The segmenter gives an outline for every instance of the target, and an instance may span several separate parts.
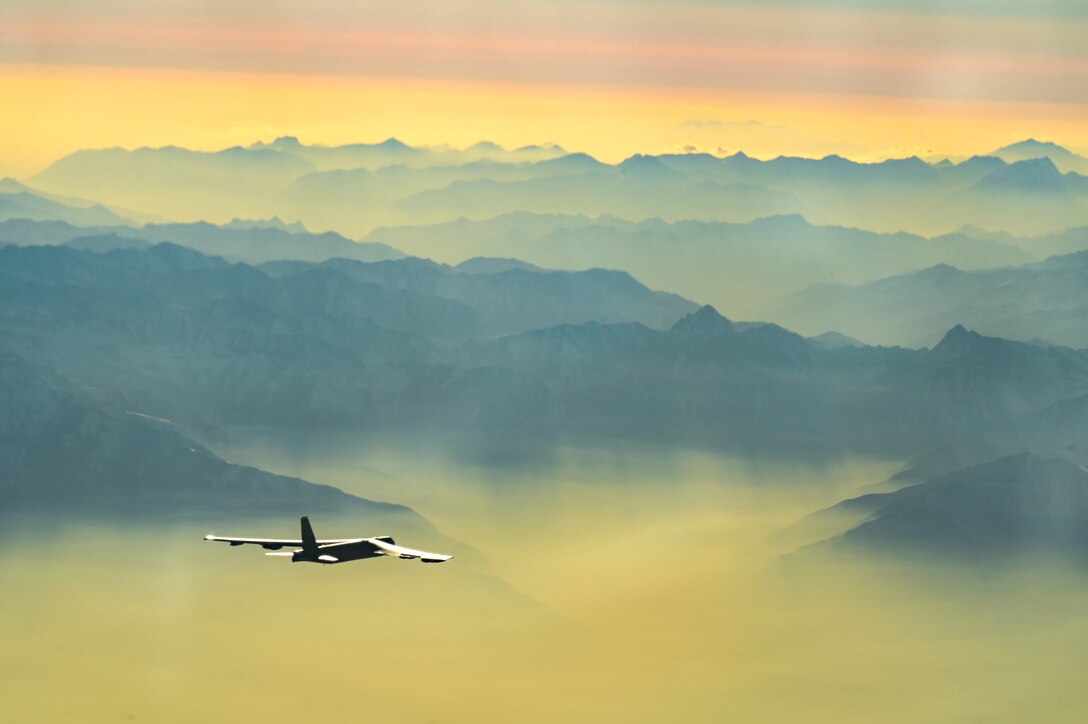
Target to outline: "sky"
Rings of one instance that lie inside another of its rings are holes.
[[[552,142],[614,162],[636,152],[698,150],[721,154],[742,150],[759,157],[837,153],[863,161],[906,156],[967,156],[1032,136],[1079,150],[1088,148],[1088,5],[1080,1],[782,0],[759,3],[640,0],[554,0],[550,2],[498,2],[491,0],[403,0],[397,3],[263,0],[0,0],[0,88],[7,109],[0,116],[0,175],[29,176],[76,148],[178,145],[210,150],[293,134],[308,143],[375,142],[394,136],[411,144],[466,146],[485,138],[508,146]]]

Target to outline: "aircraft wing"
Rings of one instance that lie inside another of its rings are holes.
[[[371,555],[383,555],[405,559],[417,559],[429,563],[438,563],[450,560],[453,556],[412,549],[396,545],[391,537],[374,537],[366,538],[316,540],[316,549],[324,552],[331,562],[337,558],[344,559],[343,554],[333,555],[338,550],[359,549],[364,552],[372,551]],[[219,536],[208,534],[203,540],[225,542],[233,546],[249,544],[258,545],[267,550],[278,551],[283,548],[292,548],[301,549],[305,548],[304,541],[299,539],[277,539],[230,537]],[[359,556],[357,550],[354,555],[345,559],[352,560],[361,557],[371,557],[366,555]],[[292,555],[292,552],[268,553],[268,555]],[[319,560],[325,560],[319,556]]]
[[[227,537],[209,535],[204,536],[204,540],[209,541],[227,542],[232,546],[247,544],[259,545],[266,549],[273,550],[277,550],[284,547],[294,547],[299,548],[303,547],[303,541],[298,539],[291,540],[285,539],[274,539]],[[320,540],[316,541],[318,546],[336,544],[348,542],[342,539],[334,539],[332,540]]]
[[[403,547],[388,542],[379,538],[372,538],[366,540],[383,554],[394,557],[410,559],[419,558],[422,562],[433,563],[438,563],[450,560],[453,556],[427,552]]]

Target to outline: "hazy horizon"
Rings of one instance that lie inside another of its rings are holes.
[[[820,149],[801,149],[785,152],[772,146],[701,146],[685,143],[665,147],[635,144],[603,153],[582,147],[569,145],[549,136],[523,138],[517,141],[501,143],[485,136],[454,142],[444,136],[415,140],[392,131],[388,135],[366,136],[354,135],[329,137],[309,136],[287,127],[274,132],[210,141],[194,144],[179,144],[176,139],[166,138],[157,143],[129,144],[121,142],[96,145],[73,145],[39,161],[37,165],[13,170],[0,168],[0,175],[25,182],[42,173],[59,160],[81,151],[123,150],[128,152],[180,148],[206,154],[213,154],[239,148],[266,147],[281,139],[294,139],[305,146],[332,148],[359,144],[373,146],[393,141],[421,150],[444,152],[466,152],[476,147],[494,144],[502,151],[555,147],[565,154],[586,154],[604,163],[613,164],[641,155],[706,155],[722,158],[740,155],[763,161],[785,158],[818,160],[830,157],[840,157],[859,164],[877,164],[888,161],[918,158],[931,165],[946,160],[957,164],[976,156],[985,156],[998,149],[1024,142],[1053,144],[1079,155],[1088,156],[1088,146],[1079,141],[1033,133],[1029,130],[1011,133],[1002,140],[989,143],[977,142],[966,148],[942,150],[924,149],[887,149],[880,153],[859,152],[850,148],[849,144],[828,145]],[[684,123],[693,127],[733,126],[758,128],[765,125],[754,119],[724,122],[692,119]]]

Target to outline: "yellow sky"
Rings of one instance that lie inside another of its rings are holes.
[[[609,91],[591,88],[528,88],[481,83],[192,71],[44,66],[0,68],[0,93],[17,113],[0,114],[0,138],[4,139],[0,174],[23,176],[33,174],[55,159],[78,148],[178,145],[209,150],[292,134],[309,143],[378,142],[393,135],[411,144],[465,146],[485,138],[510,147],[548,140],[613,162],[633,153],[674,151],[689,145],[714,153],[823,155],[834,152],[864,160],[909,154],[977,154],[1028,136],[1055,139],[1075,147],[1088,145],[1082,107],[1066,104],[1000,103],[988,101],[913,100],[827,95],[627,88]]]
[[[393,136],[412,144],[465,146],[485,138],[509,146],[551,141],[613,162],[636,152],[656,153],[692,147],[720,154],[743,150],[755,156],[840,154],[863,160],[915,154],[960,156],[981,153],[1030,136],[1085,150],[1088,139],[1088,19],[1063,0],[1022,5],[1011,1],[913,4],[890,0],[860,6],[847,0],[782,0],[761,5],[633,0],[506,4],[483,0],[343,4],[320,0],[304,11],[292,4],[226,0],[215,7],[181,0],[64,0],[8,0],[0,10],[0,91],[7,107],[0,117],[0,175],[28,176],[76,148],[172,144],[208,150],[293,134],[308,143],[375,142]]]

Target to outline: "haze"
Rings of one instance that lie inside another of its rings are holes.
[[[24,719],[192,721],[199,718],[436,721],[650,721],[787,720],[799,717],[846,721],[932,721],[981,716],[988,721],[1062,720],[1085,704],[1077,675],[1084,665],[1084,581],[1072,572],[1023,570],[978,579],[958,572],[865,563],[810,569],[802,577],[774,562],[779,548],[769,536],[809,506],[888,474],[890,464],[876,460],[758,461],[663,450],[563,450],[548,464],[495,468],[382,448],[354,454],[327,440],[270,456],[258,440],[242,446],[263,462],[294,460],[297,469],[362,493],[393,488],[426,515],[479,544],[491,561],[429,568],[376,560],[354,569],[289,566],[251,551],[198,545],[204,529],[188,518],[145,525],[110,517],[67,525],[42,543],[37,519],[6,520],[0,576],[10,595],[3,598],[4,680],[9,716]],[[319,533],[348,532],[350,518],[315,518]],[[248,522],[263,533],[282,529],[290,519]],[[508,579],[517,592],[480,572],[483,567]]]

